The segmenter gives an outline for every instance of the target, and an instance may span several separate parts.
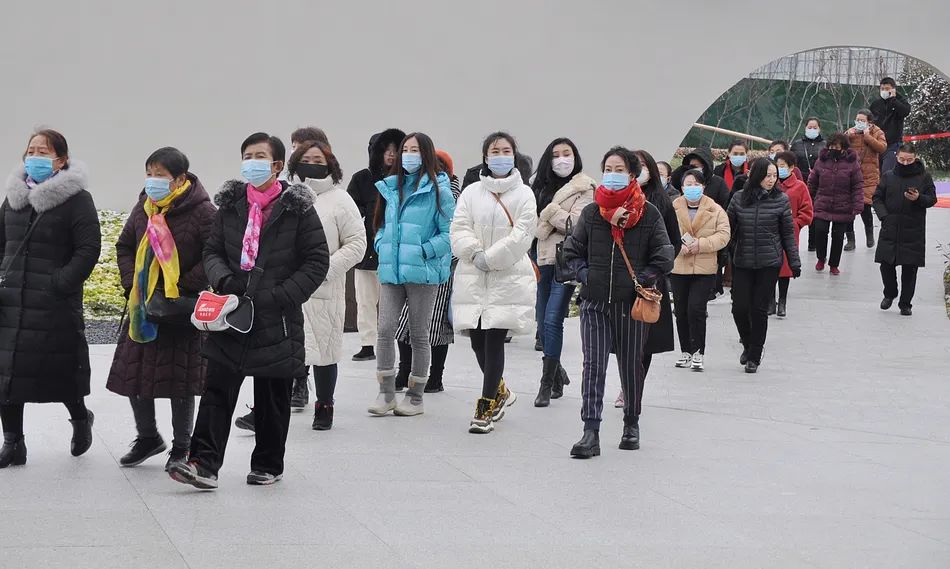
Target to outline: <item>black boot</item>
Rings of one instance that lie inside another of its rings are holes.
[[[868,248],[873,248],[875,245],[874,231],[872,226],[871,228],[866,228],[866,239]]]
[[[334,408],[332,404],[327,404],[316,402],[314,410],[314,418],[312,424],[312,429],[321,431],[328,430],[332,428],[334,412]]]
[[[539,391],[534,403],[534,407],[545,407],[549,406],[552,395],[554,385],[555,377],[557,373],[558,361],[551,358],[543,358],[543,368]]]
[[[771,300],[769,306],[769,308],[767,313],[770,317],[776,314],[777,306],[777,304],[775,300]]]
[[[355,354],[352,358],[353,361],[371,361],[376,359],[375,353],[374,346],[362,346],[360,351]]]
[[[410,344],[398,341],[397,344],[399,355],[398,371],[395,382],[395,386],[396,392],[401,392],[408,388],[408,380],[411,373],[412,361],[412,350]]]
[[[537,334],[534,349],[539,352],[543,351],[543,343],[541,337]]]
[[[433,347],[429,378],[424,389],[424,393],[438,393],[444,391],[443,378],[444,374],[445,360],[447,356],[448,345],[439,347]],[[437,357],[436,350],[444,350],[444,353]]]
[[[290,407],[294,410],[300,411],[306,408],[309,402],[309,393],[308,376],[294,379]]]
[[[0,449],[0,470],[9,466],[21,466],[26,463],[27,455],[27,450],[23,434],[3,433],[4,444]]]
[[[843,249],[845,251],[851,251],[855,250],[856,245],[855,244],[855,235],[853,231],[847,231],[845,235],[846,237],[846,243]]]
[[[600,455],[599,431],[589,429],[585,429],[582,438],[572,447],[571,454],[572,458],[589,458]]]
[[[566,372],[557,360],[557,369],[554,374],[551,399],[560,399],[563,395],[564,385],[569,384],[570,380],[567,376]]]
[[[785,318],[787,315],[787,305],[785,299],[780,299],[778,303],[777,310],[777,316],[780,318]]]
[[[69,420],[73,428],[73,436],[71,442],[71,452],[72,456],[77,457],[83,455],[90,448],[93,441],[93,436],[92,429],[94,422],[94,415],[91,410],[87,410],[87,419],[83,420]]]
[[[636,450],[640,448],[639,433],[639,429],[638,425],[625,425],[623,429],[623,434],[619,445],[619,449],[624,450]]]

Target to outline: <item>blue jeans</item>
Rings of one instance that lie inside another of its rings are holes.
[[[562,351],[564,326],[563,322],[567,315],[570,303],[575,289],[575,285],[565,285],[555,281],[555,265],[539,266],[540,276],[537,289],[536,314],[539,334],[543,344],[543,353],[545,357],[559,359]]]

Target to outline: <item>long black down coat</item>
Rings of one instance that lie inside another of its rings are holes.
[[[917,161],[909,165],[897,164],[894,170],[885,174],[882,178],[873,197],[873,207],[882,224],[875,256],[875,262],[895,265],[911,265],[925,267],[926,249],[926,209],[935,205],[937,200],[933,179],[921,162]],[[903,194],[910,188],[917,188],[920,197],[915,201],[909,201]]]
[[[306,185],[281,183],[284,188],[261,231],[257,266],[264,270],[253,295],[255,315],[251,333],[223,332],[211,333],[205,346],[205,356],[231,370],[260,378],[290,378],[306,376],[304,324],[302,306],[325,279],[329,266],[329,251],[322,225],[314,207],[314,195]],[[214,201],[219,207],[204,249],[204,265],[209,282],[216,291],[229,294],[245,294],[250,273],[240,268],[242,244],[248,219],[248,205],[245,182],[233,180],[226,182]]]
[[[3,257],[0,273],[8,271],[0,290],[0,401],[9,403],[74,401],[90,393],[90,363],[83,316],[83,286],[99,259],[101,243],[98,215],[91,195],[87,190],[87,178],[84,165],[72,160],[68,167],[32,189],[28,188],[24,168],[19,166],[6,181],[7,197],[0,208],[0,247]],[[13,257],[34,220],[38,225],[18,258]]]
[[[120,395],[150,398],[178,398],[203,394],[204,388],[206,361],[201,354],[203,335],[189,323],[180,326],[165,324],[159,326],[157,338],[153,342],[139,343],[130,340],[128,333],[128,319],[124,319],[106,388]],[[193,297],[209,287],[202,260],[204,244],[209,234],[216,211],[206,191],[197,178],[188,173],[192,187],[178,199],[164,216],[174,238],[179,258],[180,277],[178,282],[180,294]],[[132,288],[137,250],[147,228],[148,218],[143,208],[146,197],[143,191],[134,207],[116,244],[117,258],[122,285],[127,297]],[[163,290],[163,280],[160,274],[157,290]]]

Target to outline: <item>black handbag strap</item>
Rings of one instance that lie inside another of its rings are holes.
[[[39,221],[45,212],[40,212],[33,221],[33,222],[28,228],[18,248],[10,259],[10,260],[0,277],[0,286],[4,283],[13,263],[23,252],[29,241]]]

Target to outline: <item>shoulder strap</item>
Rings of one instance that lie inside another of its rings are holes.
[[[514,227],[513,219],[508,209],[498,195],[493,192],[489,191],[489,192],[501,207],[505,213],[511,227]]]
[[[35,228],[45,212],[40,212],[28,228],[18,248],[10,258],[10,260],[6,268],[0,276],[0,285],[2,285],[6,278],[14,261],[20,256],[28,243]]]
[[[643,290],[637,278],[634,270],[623,245],[622,239],[614,238],[614,242],[620,250],[621,254],[634,285],[635,290],[639,292]]]

